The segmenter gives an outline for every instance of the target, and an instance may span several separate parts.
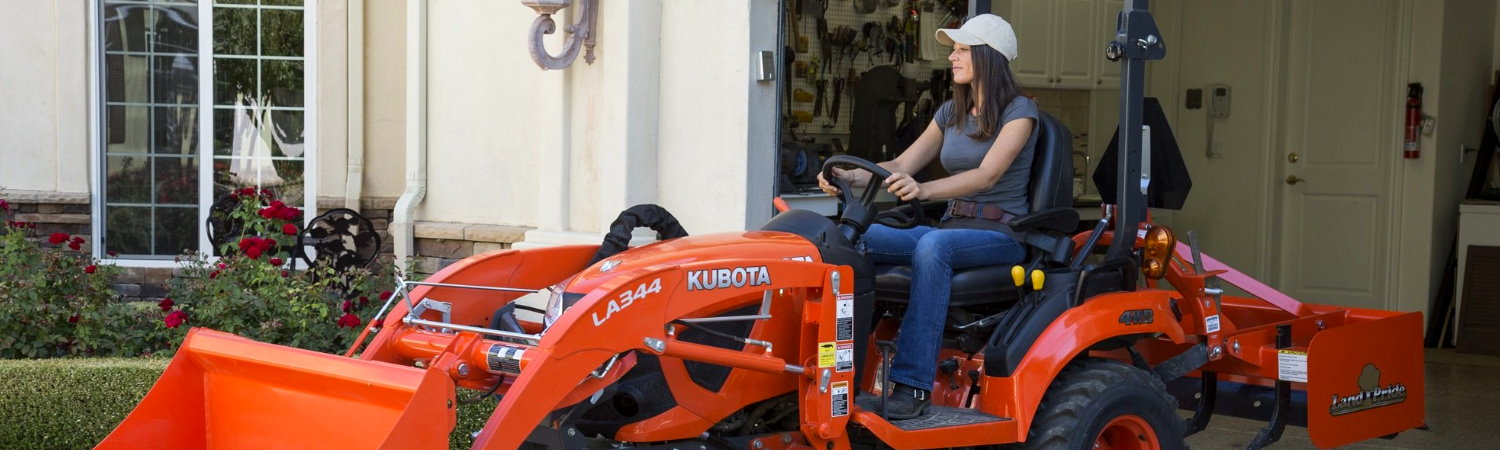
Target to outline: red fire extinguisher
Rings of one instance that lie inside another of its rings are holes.
[[[1420,83],[1409,83],[1408,88],[1408,97],[1406,107],[1404,150],[1404,159],[1418,159],[1420,149],[1421,113],[1421,98],[1423,89]]]

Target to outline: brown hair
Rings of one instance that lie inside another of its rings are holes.
[[[977,127],[967,135],[972,138],[983,141],[993,138],[1002,126],[1000,122],[1004,112],[1010,101],[1023,94],[1009,68],[1009,60],[996,50],[987,45],[973,45],[970,50],[975,77],[969,84],[953,83],[953,112],[939,125],[945,128],[966,126],[968,113],[976,101],[973,89],[977,85],[985,100],[978,114]]]

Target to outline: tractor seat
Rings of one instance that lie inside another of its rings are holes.
[[[1077,216],[1072,210],[1072,135],[1068,128],[1051,115],[1039,111],[1039,126],[1031,172],[1030,197],[1033,213],[1013,219],[1013,223],[1044,215],[1056,208],[1066,208],[1064,216],[1071,214],[1072,226],[1076,226]],[[957,270],[953,276],[950,294],[950,307],[957,307],[990,304],[1006,306],[1019,300],[1019,293],[1011,280],[1011,264],[983,266]],[[912,271],[910,266],[875,265],[875,298],[877,302],[898,303],[904,304],[909,302]],[[1031,246],[1029,259],[1034,261],[1041,257],[1038,243],[1057,249],[1060,243],[1071,249],[1071,241],[1064,243],[1057,239],[1068,239],[1069,230],[1047,232],[1043,231],[1018,232],[1012,236]],[[1051,261],[1066,261],[1067,255],[1049,255]]]

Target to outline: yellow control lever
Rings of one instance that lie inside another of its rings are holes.
[[[1011,273],[1015,286],[1019,287],[1024,285],[1025,280],[1025,271],[1023,267],[1019,265],[1016,265],[1011,268]]]
[[[1040,270],[1033,270],[1031,273],[1031,278],[1033,289],[1039,291],[1043,288],[1045,279],[1044,273]]]

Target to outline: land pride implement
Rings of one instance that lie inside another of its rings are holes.
[[[832,219],[802,210],[783,211],[759,230],[679,237],[617,252],[596,245],[494,251],[462,260],[419,282],[406,280],[345,356],[271,345],[208,329],[192,329],[156,385],[99,448],[447,448],[458,402],[477,399],[496,406],[483,427],[473,431],[475,448],[921,448],[1011,445],[1028,449],[1184,448],[1184,436],[1203,430],[1215,413],[1255,417],[1267,422],[1250,447],[1273,444],[1287,425],[1307,426],[1313,444],[1329,448],[1423,426],[1424,390],[1421,315],[1298,302],[1217,261],[1146,217],[1149,167],[1145,132],[1121,134],[1115,200],[1093,230],[1073,234],[1079,220],[1072,208],[1045,208],[1008,220],[1006,231],[1029,247],[1027,260],[1017,266],[969,268],[956,273],[929,409],[919,418],[889,421],[882,415],[894,338],[908,297],[910,268],[874,266],[856,249],[862,233],[874,223],[902,227],[923,223],[920,202],[880,209],[872,187],[841,186],[841,215]],[[1130,0],[1119,18],[1119,34],[1106,53],[1122,63],[1122,130],[1142,130],[1142,65],[1166,51],[1142,0]],[[672,223],[653,210],[631,209],[621,229]],[[825,163],[887,176],[882,167],[841,155]],[[1051,139],[1037,158],[1059,151]]]

